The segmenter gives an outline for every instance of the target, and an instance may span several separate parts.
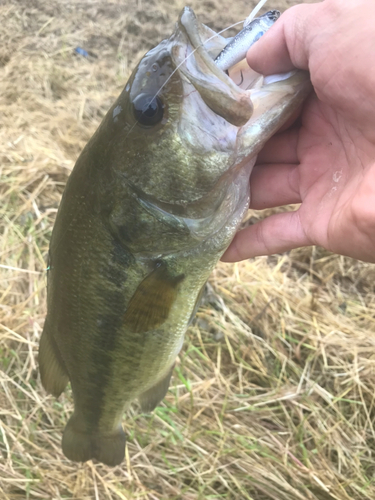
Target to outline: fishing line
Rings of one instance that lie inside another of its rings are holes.
[[[265,4],[268,0],[260,0],[260,1],[254,8],[250,14],[246,19],[244,22],[243,27],[246,27],[253,19],[259,11]]]
[[[182,61],[178,65],[175,69],[160,88],[153,98],[154,99],[155,99],[164,87],[178,70],[199,48],[204,47],[204,45],[216,37],[220,35],[226,31],[244,22],[245,21],[239,21],[216,33],[209,38],[203,43],[199,45]]]
[[[231,25],[216,33],[209,38],[203,43],[201,44],[190,53],[175,69],[160,88],[151,101],[151,102],[158,96],[160,92],[172,77],[175,73],[200,47],[204,47],[204,45],[216,37],[220,35],[231,28],[243,23],[243,27],[247,26],[251,22],[255,16],[268,0],[260,0],[251,12],[249,16],[243,21],[242,20]]]

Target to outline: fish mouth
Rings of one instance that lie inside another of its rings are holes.
[[[246,133],[248,128],[258,127],[259,119],[263,115],[262,121],[269,120],[273,123],[267,128],[269,134],[283,124],[283,115],[287,116],[290,108],[297,106],[304,100],[311,90],[311,85],[308,72],[295,69],[285,74],[271,75],[265,77],[251,69],[245,59],[224,71],[215,64],[215,59],[227,44],[227,40],[206,26],[198,22],[194,13],[190,7],[185,7],[182,11],[178,21],[176,33],[182,35],[179,43],[175,44],[172,51],[178,70],[186,77],[199,93],[202,99],[210,109],[233,125],[240,128],[239,135]],[[263,15],[275,21],[281,16],[279,11],[275,10]],[[180,50],[183,44],[185,50]]]
[[[215,65],[214,56],[218,54],[223,47],[223,39],[198,22],[194,13],[190,7],[185,7],[182,11],[179,18],[176,33],[182,35],[185,43],[177,43],[173,48],[173,55],[179,70],[198,91],[202,99],[210,109],[233,125],[240,127],[250,120],[253,110],[250,91],[239,88],[226,73]],[[207,42],[212,42],[210,54],[206,48]]]
[[[243,61],[244,69],[229,68],[229,75],[215,64],[215,59],[229,42],[204,25],[198,22],[192,9],[185,7],[181,13],[175,32],[163,45],[163,50],[167,47],[171,63],[172,76],[178,71],[180,86],[178,92],[179,105],[177,119],[172,123],[183,148],[202,162],[207,161],[208,166],[214,173],[213,181],[205,194],[184,201],[166,196],[162,197],[151,190],[147,192],[127,178],[132,194],[144,211],[175,232],[191,236],[191,246],[219,232],[228,221],[236,219],[237,215],[248,206],[249,191],[248,186],[250,174],[258,153],[264,144],[303,102],[311,89],[308,73],[297,70],[288,74],[265,77],[255,72]],[[219,153],[220,163],[216,159],[215,152]]]

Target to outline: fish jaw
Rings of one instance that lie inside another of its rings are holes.
[[[241,163],[245,157],[250,161],[255,157],[266,142],[287,120],[303,102],[312,90],[308,72],[297,70],[284,74],[264,77],[251,69],[244,60],[235,66],[240,68],[236,75],[231,67],[228,75],[214,62],[225,46],[225,40],[220,36],[215,37],[212,31],[197,22],[192,9],[185,7],[181,13],[175,34],[176,39],[183,34],[187,37],[182,46],[178,43],[174,46],[173,55],[177,68],[199,95],[193,92],[186,92],[182,105],[182,118],[179,124],[179,135],[186,140],[191,137],[190,143],[191,147],[203,146],[197,152],[204,152],[203,139],[208,148],[218,147],[225,151],[231,148],[233,165]],[[271,11],[252,21],[268,28],[279,18],[279,11]],[[211,142],[209,136],[190,133],[193,126],[208,131],[215,140]],[[212,120],[213,113],[222,117],[226,121]],[[208,106],[204,109],[199,104],[202,100]],[[237,115],[237,120],[232,118],[231,112]],[[242,83],[237,77],[240,71]],[[243,50],[239,47],[238,51],[242,54]],[[197,110],[196,117],[193,110]]]
[[[175,40],[181,39],[182,43],[175,43],[173,52],[175,60],[178,64],[179,71],[186,77],[199,93],[204,102],[217,114],[233,125],[240,126],[247,122],[252,113],[252,104],[248,92],[237,87],[228,77],[225,73],[218,68],[204,47],[204,42],[201,38],[203,31],[198,22],[192,9],[186,6],[181,13],[175,33]]]
[[[289,73],[280,75],[274,75],[264,78],[262,86],[251,90],[251,96],[254,108],[253,115],[249,120],[239,131],[237,136],[238,146],[238,154],[237,158],[240,162],[248,158],[255,158],[269,138],[271,138],[303,103],[312,90],[312,85],[310,79],[309,73],[305,71],[296,70]]]

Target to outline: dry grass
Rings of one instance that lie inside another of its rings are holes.
[[[123,421],[129,436],[125,463],[113,469],[92,462],[80,466],[65,459],[60,448],[61,432],[72,410],[70,390],[57,401],[42,390],[37,371],[37,347],[45,315],[45,263],[49,237],[62,189],[76,158],[142,53],[170,31],[182,2],[167,10],[167,1],[140,0],[126,5],[91,2],[19,1],[0,3],[0,145],[1,192],[0,299],[0,452],[0,499],[78,499],[148,499],[359,500],[375,498],[374,427],[375,343],[375,267],[332,255],[320,249],[302,249],[287,255],[257,259],[236,265],[219,265],[211,278],[211,287],[194,325],[190,327],[169,394],[163,404],[151,415],[140,414],[136,404]],[[242,0],[229,14],[225,1],[209,2],[200,2],[198,10],[206,21],[214,18],[218,28],[244,17],[250,6]],[[75,55],[73,49],[80,45],[98,56],[87,59]]]

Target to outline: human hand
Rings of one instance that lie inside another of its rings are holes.
[[[299,5],[287,10],[269,31],[249,50],[247,60],[251,67],[263,74],[286,72],[295,67],[309,70],[315,91],[305,104],[300,115],[299,125],[277,134],[268,142],[259,156],[251,178],[251,208],[260,209],[301,202],[298,211],[275,214],[239,232],[221,260],[236,261],[260,255],[268,255],[315,244],[336,253],[375,263],[375,12],[373,0],[326,0],[322,3]]]

